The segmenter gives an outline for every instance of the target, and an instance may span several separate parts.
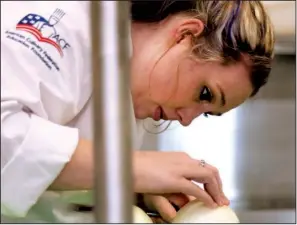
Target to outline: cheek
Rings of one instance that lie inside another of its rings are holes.
[[[176,108],[188,107],[188,106],[193,104],[193,98],[197,92],[197,88],[199,85],[199,77],[194,71],[195,68],[188,62],[186,60],[179,63],[167,64],[163,64],[161,68],[161,62],[159,65],[160,67],[155,69],[151,79],[151,95],[154,100],[158,103],[163,105],[167,107]]]
[[[179,71],[178,82],[177,88],[174,94],[173,98],[180,107],[187,107],[187,106],[195,104],[194,102],[194,98],[197,94],[200,81],[199,76],[195,73],[193,71],[189,66],[181,66]]]
[[[150,93],[151,99],[155,102],[159,104],[163,104],[173,97],[173,96],[177,90],[179,81],[178,70],[178,62],[172,62],[170,63],[164,56],[164,59],[159,61],[155,67],[150,75],[149,81],[150,83]]]
[[[197,87],[191,80],[187,79],[180,78],[177,89],[176,90],[169,104],[177,105],[177,107],[186,107],[194,104],[194,98]]]

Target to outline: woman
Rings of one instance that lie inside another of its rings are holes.
[[[91,138],[91,83],[89,21],[89,2],[47,2],[3,2],[1,12],[3,16],[1,31],[1,89],[1,214],[6,217],[24,217],[20,221],[34,221],[61,222],[59,219],[45,216],[46,212],[51,213],[57,199],[57,190],[90,190],[93,186],[93,152]],[[140,2],[132,1],[131,13],[132,17],[131,30],[132,48],[133,52],[131,60],[131,93],[136,124],[149,117],[155,120],[177,120],[184,126],[189,125],[193,119],[202,114],[209,115],[220,115],[239,105],[252,96],[266,83],[270,71],[273,54],[274,38],[271,23],[260,1],[178,1],[169,0],[165,1]],[[205,165],[183,153],[171,152],[136,151],[133,156],[134,193],[142,193],[147,206],[160,212],[163,218],[168,221],[174,217],[176,212],[170,202],[180,207],[188,201],[188,195],[202,200],[209,208],[230,203],[223,192],[220,178],[216,168],[208,164]],[[198,188],[191,180],[204,184],[205,189]]]

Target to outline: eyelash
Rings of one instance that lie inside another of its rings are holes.
[[[203,86],[203,87],[199,95],[199,101],[204,101],[211,102],[213,98],[213,96],[210,90],[207,86]],[[203,99],[203,97],[201,96],[206,95],[208,96],[206,98],[208,99]],[[203,92],[207,91],[206,92],[206,93]]]
[[[202,114],[204,115],[204,117],[208,118],[209,115],[211,115],[207,112]]]
[[[205,112],[207,113],[203,113],[203,114],[207,119],[209,115],[213,115],[214,116],[214,114],[213,114],[210,112]],[[215,115],[215,116],[222,116],[222,114],[220,113],[216,114]]]
[[[204,101],[211,102],[213,98],[213,96],[210,90],[207,86],[203,86],[203,87],[199,95],[199,101]],[[211,113],[207,112],[203,114],[207,119],[210,114],[211,116]],[[208,96],[204,98],[201,96],[206,95]],[[206,92],[206,93],[203,92],[207,91]]]

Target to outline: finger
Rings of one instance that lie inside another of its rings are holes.
[[[210,195],[213,199],[219,206],[223,206],[224,204],[222,200],[221,192],[219,190],[218,185],[216,181],[216,179],[213,179],[215,180],[211,183],[208,183],[204,184],[204,188],[206,192],[210,194]]]
[[[162,196],[158,196],[158,198],[154,199],[154,201],[153,203],[156,210],[157,210],[164,220],[170,222],[176,215],[176,211],[169,201],[168,200],[168,199]]]
[[[164,224],[167,222],[165,221],[161,218],[157,217],[151,217],[151,221],[152,220],[154,224]]]
[[[157,222],[157,218],[153,217],[150,217],[154,224],[158,223]]]
[[[182,193],[193,196],[198,199],[202,202],[207,206],[212,208],[217,207],[217,205],[209,194],[198,186],[186,179],[185,179],[181,182],[181,186],[180,189],[182,192]]]
[[[227,205],[231,204],[230,203],[228,199],[225,195],[223,191],[223,186],[222,182],[218,169],[209,164],[205,165],[210,168],[213,172],[215,175],[217,182],[219,186],[220,192],[221,190],[222,199],[223,203]]]
[[[224,202],[222,196],[222,191],[220,190],[220,186],[218,182],[217,181],[217,171],[216,171],[207,164],[203,168],[208,172],[204,171],[209,174],[208,175],[205,179],[204,184],[204,188],[211,196],[216,203],[220,206],[224,205]]]
[[[196,199],[196,197],[188,195],[187,196],[189,201],[192,201]]]
[[[214,174],[217,180],[220,190],[222,191],[222,181],[220,177],[218,169],[213,166],[209,164],[206,164],[206,167],[213,171]]]
[[[184,168],[184,173],[186,174],[187,178],[203,184],[207,184],[207,193],[210,194],[214,201],[215,200],[220,206],[221,204],[221,199],[220,201],[221,195],[221,191],[220,191],[218,183],[217,183],[215,174],[210,168],[204,167],[203,167],[197,163],[197,160],[193,160],[193,163],[189,164],[187,168]]]
[[[180,193],[176,194],[172,194],[165,196],[169,201],[170,203],[175,205],[176,207],[174,207],[177,211],[178,210],[182,207],[189,202],[189,199],[187,195]],[[177,207],[177,209],[175,208]]]
[[[199,160],[192,160],[191,162],[186,164],[183,168],[180,169],[182,173],[182,174],[185,178],[197,181],[198,183],[202,183],[202,184],[211,182],[215,177],[215,173],[209,168],[205,166],[201,166],[199,163]]]

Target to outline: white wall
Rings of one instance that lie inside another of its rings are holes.
[[[276,37],[276,53],[293,54],[295,53],[295,32],[296,28],[295,19],[296,6],[295,1],[262,1],[267,10],[270,17],[274,26]]]

